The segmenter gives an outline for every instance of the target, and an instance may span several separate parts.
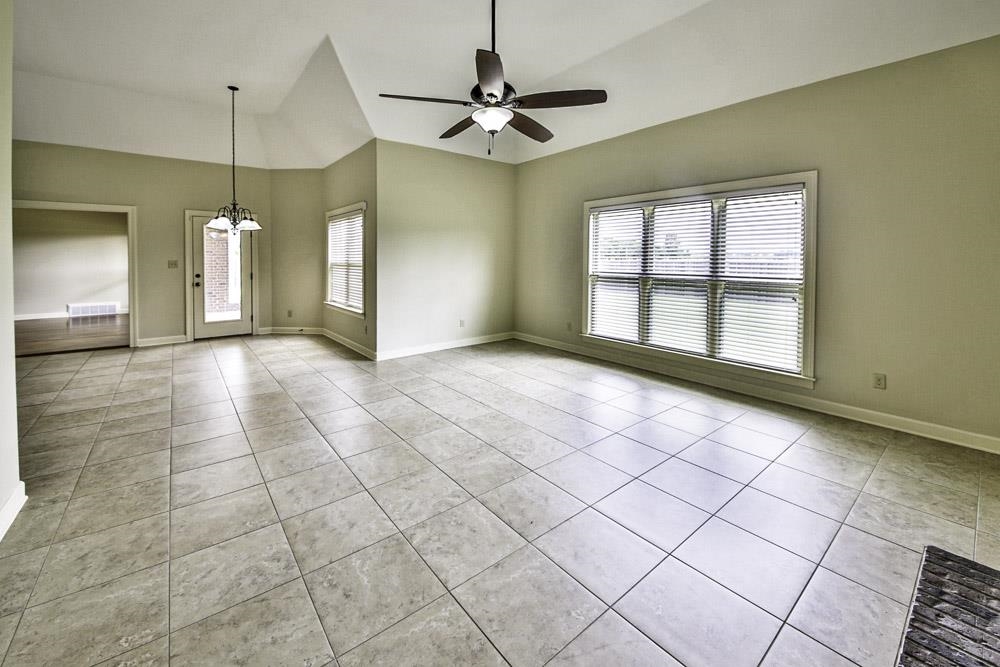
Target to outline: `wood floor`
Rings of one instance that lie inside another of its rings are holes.
[[[21,356],[101,348],[129,346],[129,315],[125,314],[53,319],[22,320],[15,322],[15,351],[17,356]]]

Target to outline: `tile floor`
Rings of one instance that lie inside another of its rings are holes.
[[[20,456],[30,499],[0,546],[0,657],[5,665],[127,665],[481,665],[890,666],[893,661],[923,546],[928,542],[1000,567],[1000,461],[985,454],[510,341],[373,364],[322,338],[273,336],[141,349],[18,359]]]

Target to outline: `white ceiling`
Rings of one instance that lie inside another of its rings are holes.
[[[15,138],[218,162],[229,162],[228,83],[242,87],[237,99],[238,162],[252,166],[290,168],[326,166],[374,137],[484,156],[486,137],[474,127],[451,141],[436,138],[464,114],[463,108],[380,99],[378,92],[466,99],[475,80],[474,51],[489,46],[489,0],[171,0],[17,0],[15,4]],[[555,132],[555,139],[541,146],[509,129],[498,136],[495,159],[519,162],[773,92],[933,51],[1000,33],[1000,3],[996,0],[623,0],[498,0],[498,44],[508,79],[522,94],[554,89],[592,87],[608,89],[609,101],[604,106],[528,112]]]

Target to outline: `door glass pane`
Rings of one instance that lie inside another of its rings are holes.
[[[241,286],[241,235],[227,232],[218,232],[204,227],[204,254],[203,258],[204,274],[203,280],[204,300],[204,322],[216,322],[242,320]]]

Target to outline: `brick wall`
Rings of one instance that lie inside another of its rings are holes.
[[[228,249],[229,233],[215,240],[206,235],[204,241],[204,293],[206,313],[222,313],[239,312],[241,307],[239,302],[233,303],[229,302],[228,278],[229,262]]]

